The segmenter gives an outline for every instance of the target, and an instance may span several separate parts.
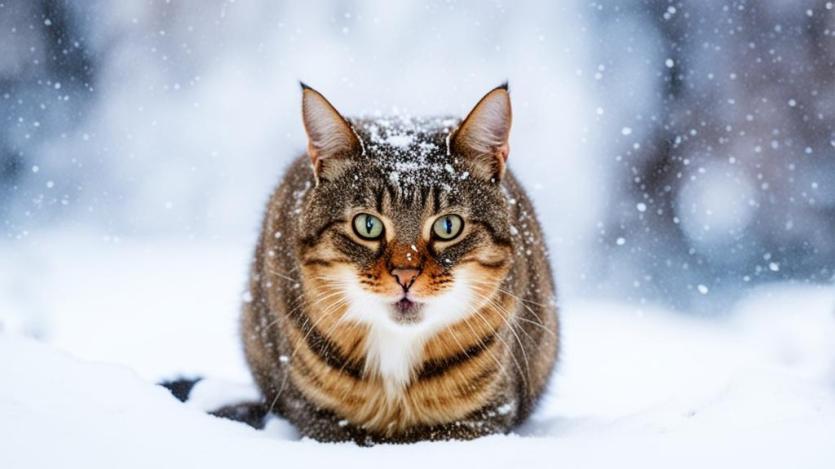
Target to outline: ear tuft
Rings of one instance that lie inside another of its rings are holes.
[[[499,180],[503,175],[509,153],[509,139],[512,117],[510,98],[508,90],[508,84],[506,82],[492,90],[483,97],[455,131],[451,139],[451,149],[453,153],[472,160],[480,176],[488,179],[493,178]]]
[[[317,181],[321,178],[327,179],[336,175],[340,166],[339,161],[349,157],[360,150],[361,146],[352,128],[348,122],[330,103],[326,98],[317,91],[300,81],[302,92],[302,114],[304,127],[308,137],[308,151]]]

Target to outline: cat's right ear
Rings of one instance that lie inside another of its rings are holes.
[[[337,175],[344,164],[344,160],[352,155],[361,153],[361,145],[353,129],[346,119],[336,110],[324,96],[304,83],[300,83],[302,90],[302,114],[304,127],[308,138],[308,152],[317,182],[321,179],[328,179]]]
[[[478,176],[498,181],[504,173],[509,152],[509,138],[512,116],[508,85],[504,83],[487,93],[472,110],[451,136],[449,141],[450,149],[454,154],[463,156],[475,163],[474,168]]]

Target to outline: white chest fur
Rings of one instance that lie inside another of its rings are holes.
[[[421,364],[424,346],[437,333],[469,315],[474,308],[474,296],[465,276],[459,274],[451,289],[423,303],[423,317],[418,323],[408,324],[398,324],[391,319],[389,306],[378,297],[365,291],[350,276],[345,283],[345,292],[350,304],[343,320],[355,321],[369,326],[369,333],[366,343],[366,371],[381,377],[384,383],[387,395],[392,398],[402,395],[412,379],[417,367]]]

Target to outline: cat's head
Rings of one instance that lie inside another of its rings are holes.
[[[309,140],[308,150],[315,182],[300,212],[300,253],[306,290],[314,291],[317,298],[329,298],[323,305],[337,304],[347,320],[393,328],[438,329],[470,316],[490,302],[510,269],[512,261],[510,201],[502,189],[511,120],[511,109],[507,85],[497,87],[484,96],[465,119],[447,118],[418,119],[405,117],[346,119],[317,91],[303,85],[303,121]]]

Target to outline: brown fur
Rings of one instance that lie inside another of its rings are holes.
[[[558,333],[554,286],[541,230],[529,199],[510,171],[505,171],[506,141],[500,161],[483,162],[484,157],[470,158],[459,151],[448,155],[447,140],[459,127],[459,121],[444,119],[417,121],[385,121],[377,120],[343,120],[362,145],[338,155],[311,140],[311,152],[295,161],[271,197],[256,250],[249,287],[252,300],[243,305],[242,332],[248,364],[271,409],[294,423],[303,435],[324,441],[354,440],[361,444],[443,439],[466,439],[510,430],[528,417],[547,383],[557,357]],[[473,313],[433,334],[423,344],[406,386],[391,386],[368,360],[369,325],[345,320],[350,300],[338,278],[353,278],[365,293],[389,297],[402,291],[391,272],[393,267],[421,269],[410,291],[427,299],[451,290],[462,274],[473,280]],[[375,213],[386,225],[385,237],[377,242],[360,239],[351,230],[352,216],[360,212]],[[463,232],[451,242],[431,238],[431,220],[450,209],[465,220]],[[391,147],[376,133],[393,125],[402,127],[399,131],[414,138],[408,149]],[[316,123],[305,122],[309,135]],[[421,165],[413,165],[419,154]]]

